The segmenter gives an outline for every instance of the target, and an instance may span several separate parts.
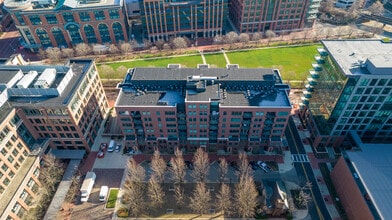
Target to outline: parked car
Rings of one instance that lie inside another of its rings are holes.
[[[258,170],[260,168],[255,161],[250,161],[249,164],[253,171],[254,170]]]
[[[189,170],[193,170],[194,167],[193,162],[189,161],[185,161],[185,163],[187,167]]]
[[[113,152],[115,147],[115,141],[113,140],[111,140],[109,146],[107,150],[109,152]]]
[[[131,155],[135,154],[134,150],[130,149],[127,153],[129,154],[127,155]]]
[[[232,167],[237,171],[239,171],[239,167],[235,161],[231,161],[230,164],[231,168]]]
[[[107,145],[108,147],[107,143],[101,143],[100,146],[100,150],[106,151],[107,149]]]
[[[117,144],[115,147],[115,152],[120,152],[121,148],[121,144]]]
[[[99,158],[103,158],[105,155],[105,151],[100,149],[98,152],[97,157]]]
[[[270,172],[271,170],[267,165],[265,162],[261,161],[257,161],[257,165],[266,173]]]

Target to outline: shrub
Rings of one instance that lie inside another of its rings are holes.
[[[129,210],[127,208],[123,207],[119,208],[117,212],[117,216],[121,218],[125,218],[129,216]]]

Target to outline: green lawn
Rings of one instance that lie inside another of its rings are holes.
[[[257,50],[238,52],[228,52],[227,55],[231,63],[240,65],[240,67],[255,68],[277,68],[280,70],[283,80],[305,80],[308,75],[309,75],[308,70],[312,68],[311,64],[315,61],[314,56],[317,52],[316,48],[320,45],[313,45],[311,46],[285,47],[281,48],[273,48]]]
[[[218,53],[216,54],[205,54],[205,58],[207,63],[210,64],[210,67],[215,67],[222,68],[226,67],[226,61],[222,53]]]
[[[114,208],[116,203],[117,197],[119,190],[120,189],[110,189],[109,196],[107,201],[106,208]]]
[[[108,64],[110,66],[115,69],[116,69],[120,66],[124,66],[128,68],[141,67],[167,67],[168,64],[181,64],[183,68],[184,67],[194,68],[198,65],[196,64],[201,64],[203,63],[202,59],[200,55],[195,55],[191,56],[186,56],[169,58],[165,58],[146,60],[139,60],[133,61],[119,62]]]
[[[226,52],[231,64],[239,64],[240,67],[247,68],[276,68],[280,70],[283,80],[305,80],[308,75],[309,75],[308,70],[312,68],[311,64],[315,61],[314,56],[317,52],[316,48],[321,45],[313,45],[309,46],[297,46],[293,47],[271,48],[237,52]],[[185,56],[170,58],[119,62],[107,64],[115,70],[120,66],[125,66],[126,68],[143,67],[165,67],[169,64],[180,64],[184,67],[195,68],[199,64],[203,63],[202,59],[200,55],[193,55],[191,56]],[[212,67],[218,67],[223,68],[226,66],[226,62],[222,53],[218,53],[216,54],[205,54],[206,62]],[[105,78],[106,76],[99,71],[101,78]],[[117,74],[116,78],[123,78],[123,76]],[[98,69],[99,67],[101,64],[98,64]]]

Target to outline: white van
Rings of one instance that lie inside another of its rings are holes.
[[[113,140],[111,140],[109,144],[109,146],[107,150],[109,152],[113,152],[116,144],[117,143]]]
[[[101,186],[99,197],[100,202],[101,201],[105,201],[108,193],[109,188],[107,187],[109,186]]]

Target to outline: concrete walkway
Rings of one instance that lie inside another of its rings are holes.
[[[226,50],[221,49],[223,50],[221,50],[223,54],[227,64],[228,64],[229,66],[230,62],[225,51]]]
[[[203,51],[204,50],[199,50],[199,52],[203,61],[203,64],[207,64]]]

